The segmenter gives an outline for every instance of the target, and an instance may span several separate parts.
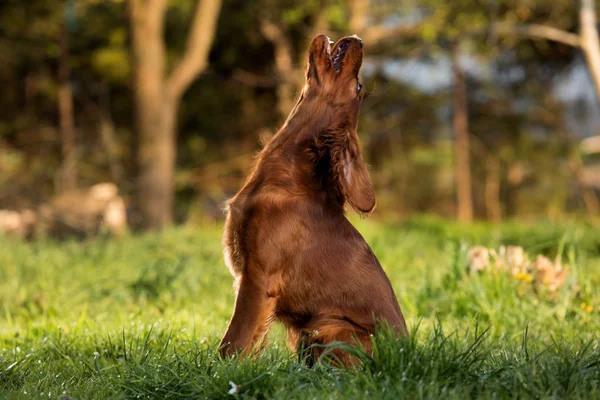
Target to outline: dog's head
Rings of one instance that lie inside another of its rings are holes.
[[[320,99],[336,109],[336,113],[345,113],[347,117],[355,122],[363,95],[363,90],[358,75],[362,64],[363,52],[363,41],[356,35],[342,38],[334,43],[325,35],[320,34],[313,39],[309,47],[308,56],[308,63],[306,73],[306,82],[303,95],[307,97]]]
[[[317,35],[312,41],[309,47],[305,86],[299,104],[306,102],[312,118],[318,119],[320,123],[314,124],[323,127],[318,136],[317,142],[318,154],[316,158],[327,165],[324,182],[328,182],[328,190],[333,190],[342,203],[348,202],[357,212],[369,214],[375,207],[375,196],[370,179],[367,166],[364,162],[357,133],[357,123],[359,110],[363,95],[363,89],[358,77],[363,57],[363,41],[355,35],[342,38],[333,44],[326,35]]]

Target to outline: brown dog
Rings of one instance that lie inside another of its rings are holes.
[[[357,119],[363,92],[357,76],[363,59],[362,40],[355,36],[342,38],[331,47],[329,38],[318,34],[310,44],[305,88],[284,125],[258,156],[253,170],[243,188],[228,204],[228,214],[223,240],[226,263],[235,279],[237,294],[234,313],[220,346],[221,355],[228,355],[243,349],[245,355],[254,347],[261,344],[272,322],[278,318],[288,329],[290,344],[296,348],[338,341],[362,345],[368,352],[371,347],[370,334],[374,333],[376,324],[382,323],[391,326],[399,335],[407,333],[404,319],[389,281],[371,249],[360,234],[345,217],[344,206],[346,202],[359,213],[370,214],[375,207],[375,196],[357,136]],[[335,354],[345,365],[352,364],[351,356],[337,349]],[[323,351],[323,346],[313,346],[308,350],[314,361]]]

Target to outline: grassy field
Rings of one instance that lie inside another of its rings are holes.
[[[267,350],[248,360],[220,360],[214,350],[231,314],[233,302],[232,280],[222,260],[219,226],[174,229],[162,234],[77,242],[42,241],[26,243],[0,238],[0,398],[100,399],[173,398],[280,398],[284,399],[419,398],[600,398],[600,231],[579,223],[508,223],[498,226],[478,225],[466,226],[425,218],[398,224],[355,221],[388,273],[413,334],[409,339],[394,339],[383,332],[375,337],[375,357],[358,354],[364,361],[357,369],[335,369],[322,364],[308,369],[285,346],[282,328],[275,326]],[[466,274],[467,249],[474,244],[498,248],[502,244],[522,245],[532,258],[541,253],[569,264],[569,277],[556,293],[536,289],[530,281],[502,273]]]

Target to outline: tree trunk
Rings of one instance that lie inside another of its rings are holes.
[[[137,180],[136,202],[139,213],[139,225],[144,228],[153,230],[160,229],[172,223],[174,196],[174,178],[176,158],[176,123],[178,106],[183,94],[199,74],[204,71],[208,63],[208,57],[216,29],[216,24],[221,6],[221,0],[198,0],[184,55],[168,77],[166,76],[164,38],[164,18],[168,0],[128,0],[128,10],[131,38],[131,60],[133,68],[133,85],[135,113]]]
[[[72,89],[70,83],[69,46],[68,33],[67,28],[63,26],[59,42],[60,50],[60,54],[58,62],[58,85],[57,92],[59,124],[61,141],[62,163],[59,180],[59,192],[63,192],[72,190],[76,188],[77,175],[76,144],[75,130]]]
[[[594,4],[594,0],[581,0],[580,17],[580,38],[582,51],[584,52],[588,66],[589,71],[596,88],[597,98],[600,102],[600,41],[598,33],[597,22]]]
[[[460,43],[456,43],[453,47],[452,52],[453,86],[453,104],[454,108],[453,117],[453,124],[455,139],[456,175],[457,205],[457,216],[460,221],[473,221],[473,215],[472,192],[470,166],[470,153],[468,123],[468,107],[467,103],[465,78],[459,58],[460,54]]]
[[[172,141],[164,138],[173,132],[165,131],[164,110],[164,82],[165,60],[163,38],[163,17],[152,15],[151,11],[160,12],[160,10],[151,10],[149,4],[144,6],[137,0],[131,0],[130,5],[131,36],[133,75],[133,88],[135,111],[137,185],[136,196],[137,208],[140,214],[140,225],[148,229],[159,229],[171,223],[172,219],[172,189],[171,178],[173,167],[168,156],[173,150],[167,151],[161,147]]]
[[[164,101],[158,110],[152,111],[152,106],[140,112],[140,122],[144,124],[146,128],[139,131],[138,156],[137,160],[139,171],[138,179],[139,209],[144,219],[142,225],[149,229],[160,229],[172,223],[172,216],[174,193],[174,182],[176,143],[176,106],[173,101]]]
[[[165,137],[174,132],[167,132],[164,117],[164,85],[165,63],[163,36],[163,16],[151,18],[150,5],[143,7],[139,4],[135,6],[136,0],[132,0],[131,20],[132,32],[132,55],[136,134],[137,191],[136,189],[137,208],[140,213],[140,225],[148,229],[159,229],[171,223],[172,219],[172,161],[168,156],[172,151],[165,151],[164,146],[172,141]]]

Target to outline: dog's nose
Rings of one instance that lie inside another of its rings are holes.
[[[351,36],[357,39],[358,39],[361,49],[363,46],[363,40],[356,34],[355,34]]]

